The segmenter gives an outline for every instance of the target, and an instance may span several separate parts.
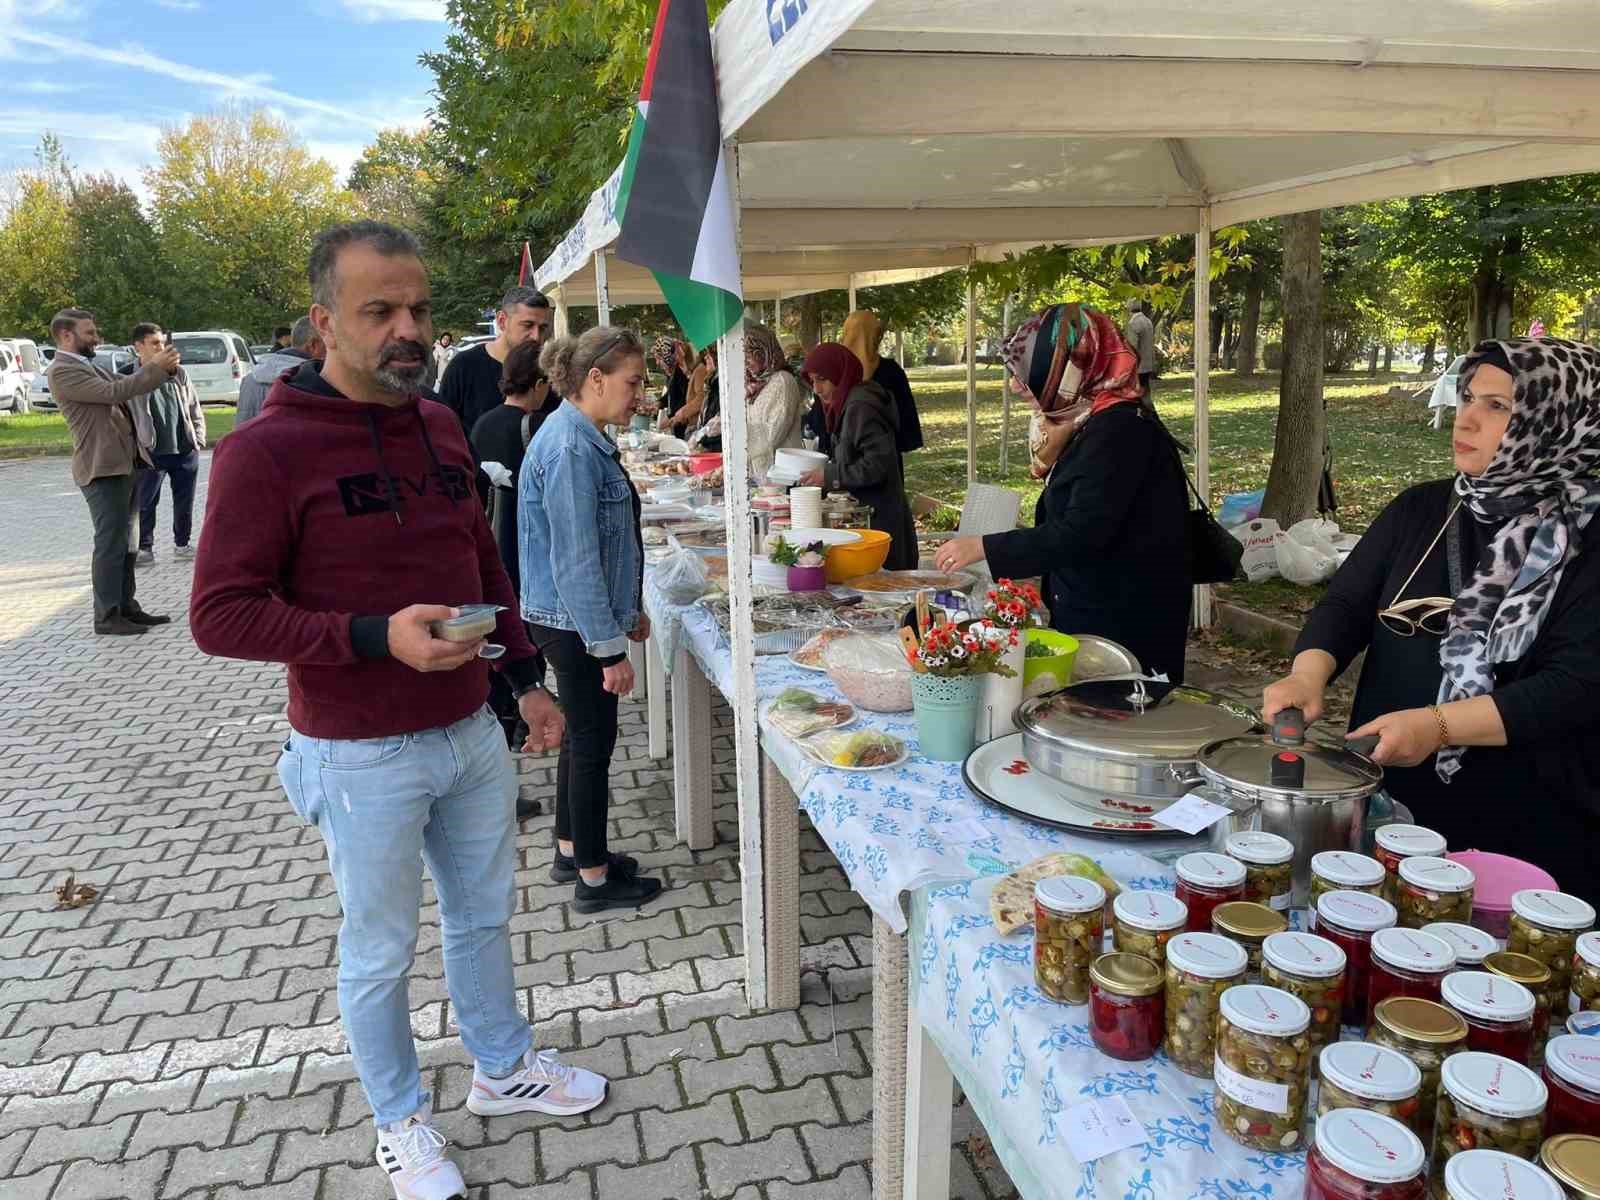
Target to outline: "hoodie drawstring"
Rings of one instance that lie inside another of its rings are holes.
[[[435,450],[419,405],[413,410],[416,414],[421,430],[422,438],[432,463],[441,488],[450,499],[453,507],[459,503],[445,477],[443,465]]]
[[[379,466],[385,481],[389,509],[394,514],[397,524],[403,527],[403,521],[398,502],[398,488],[383,456],[377,413],[369,408],[367,413],[369,425]]]

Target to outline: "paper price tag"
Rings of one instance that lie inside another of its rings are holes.
[[[1092,1100],[1065,1110],[1059,1120],[1059,1126],[1069,1151],[1081,1165],[1115,1152],[1146,1141],[1146,1132],[1122,1096]]]
[[[1194,794],[1190,794],[1153,816],[1156,822],[1187,834],[1196,834],[1209,827],[1221,819],[1230,815],[1229,809]]]
[[[1240,1104],[1268,1112],[1286,1116],[1290,1111],[1288,1086],[1250,1078],[1228,1066],[1218,1053],[1214,1061],[1214,1082],[1218,1090]]]

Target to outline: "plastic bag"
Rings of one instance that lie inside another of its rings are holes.
[[[656,566],[655,575],[657,585],[668,600],[676,604],[690,604],[709,591],[709,581],[707,572],[700,555],[688,549],[680,549],[670,554]]]
[[[1241,566],[1250,582],[1260,582],[1279,575],[1278,550],[1279,540],[1286,538],[1276,521],[1268,518],[1258,518],[1232,531],[1245,546]]]
[[[1217,512],[1217,520],[1223,527],[1228,529],[1255,519],[1259,516],[1265,493],[1265,488],[1254,491],[1231,494],[1224,498]]]
[[[1295,524],[1282,537],[1277,546],[1278,571],[1285,579],[1298,584],[1314,584],[1330,579],[1338,567],[1338,551],[1332,539],[1338,532],[1338,526],[1332,522],[1308,518]]]
[[[854,634],[829,643],[823,652],[823,659],[829,677],[848,699],[858,706],[875,712],[902,712],[912,710],[912,671],[903,647],[897,636],[885,634]]]

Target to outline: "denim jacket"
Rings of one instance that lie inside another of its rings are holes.
[[[636,491],[621,466],[618,448],[570,401],[564,401],[543,423],[524,457],[518,484],[518,530],[522,617],[530,623],[579,632],[589,655],[610,659],[628,651],[627,634],[638,626],[641,609],[643,557]]]

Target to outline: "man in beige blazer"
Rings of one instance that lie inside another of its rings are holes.
[[[72,476],[88,503],[94,531],[92,570],[95,633],[103,635],[139,635],[171,618],[142,612],[134,597],[135,558],[129,538],[133,513],[133,474],[138,455],[134,425],[126,402],[137,396],[153,391],[178,371],[179,353],[170,349],[129,376],[118,376],[94,362],[94,351],[100,340],[93,313],[69,307],[52,318],[51,333],[58,350],[48,371],[51,392],[66,420],[73,441]]]

